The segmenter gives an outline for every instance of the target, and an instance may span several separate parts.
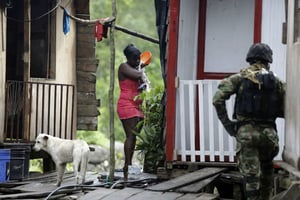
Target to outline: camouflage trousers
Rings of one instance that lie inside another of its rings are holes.
[[[237,142],[237,154],[238,166],[240,171],[244,177],[245,183],[245,189],[244,187],[246,198],[248,200],[266,200],[270,199],[272,195],[273,173],[273,159],[278,153],[279,149],[277,132],[273,127],[269,125],[245,124],[239,128],[236,138]]]

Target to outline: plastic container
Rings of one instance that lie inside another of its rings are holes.
[[[151,62],[152,58],[152,53],[150,51],[146,51],[144,52],[140,55],[141,64],[142,63],[147,65]]]
[[[21,180],[24,178],[25,164],[25,149],[23,148],[12,148],[11,151],[10,168],[10,180]]]
[[[0,149],[0,182],[7,182],[9,180],[10,170],[10,157],[11,159],[10,153],[11,155],[11,150],[9,149]]]
[[[24,167],[24,178],[28,178],[29,176],[30,159],[31,147],[30,145],[29,145],[25,146],[24,145],[25,150],[25,154]]]
[[[16,151],[25,150],[24,161],[24,168],[23,166],[24,172],[24,178],[28,178],[29,177],[29,173],[30,157],[31,149],[31,145],[27,144],[18,144],[13,143],[9,144],[6,144],[6,148],[13,149],[18,149],[20,150],[16,150]],[[14,159],[20,157],[20,156],[16,155],[15,150],[11,150],[14,151]],[[21,157],[23,157],[23,152],[21,156]],[[14,165],[16,162],[18,161],[14,162]]]

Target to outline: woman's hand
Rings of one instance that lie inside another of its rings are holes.
[[[147,64],[141,63],[141,68],[143,68],[149,65]]]

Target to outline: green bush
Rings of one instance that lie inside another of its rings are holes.
[[[165,155],[163,138],[162,134],[163,126],[162,128],[163,114],[163,108],[161,102],[162,97],[163,93],[163,87],[157,87],[148,92],[144,92],[139,96],[144,100],[143,103],[142,108],[145,115],[145,119],[143,123],[143,128],[140,134],[137,134],[137,141],[136,150],[140,151],[144,156],[144,172],[151,173],[156,173],[156,170],[165,159]]]
[[[85,140],[88,144],[92,144],[101,146],[107,148],[109,148],[110,142],[109,144],[109,139],[103,134],[98,131],[77,131],[77,139]]]

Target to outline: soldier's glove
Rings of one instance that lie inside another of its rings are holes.
[[[227,120],[227,121],[223,123],[223,125],[226,130],[229,134],[231,136],[236,137],[237,133],[237,122],[235,121]]]
[[[226,110],[225,112],[223,111],[222,113],[222,109],[217,109],[217,113],[218,117],[222,123],[227,132],[232,136],[235,137],[237,133],[237,121],[233,121],[229,119]]]

